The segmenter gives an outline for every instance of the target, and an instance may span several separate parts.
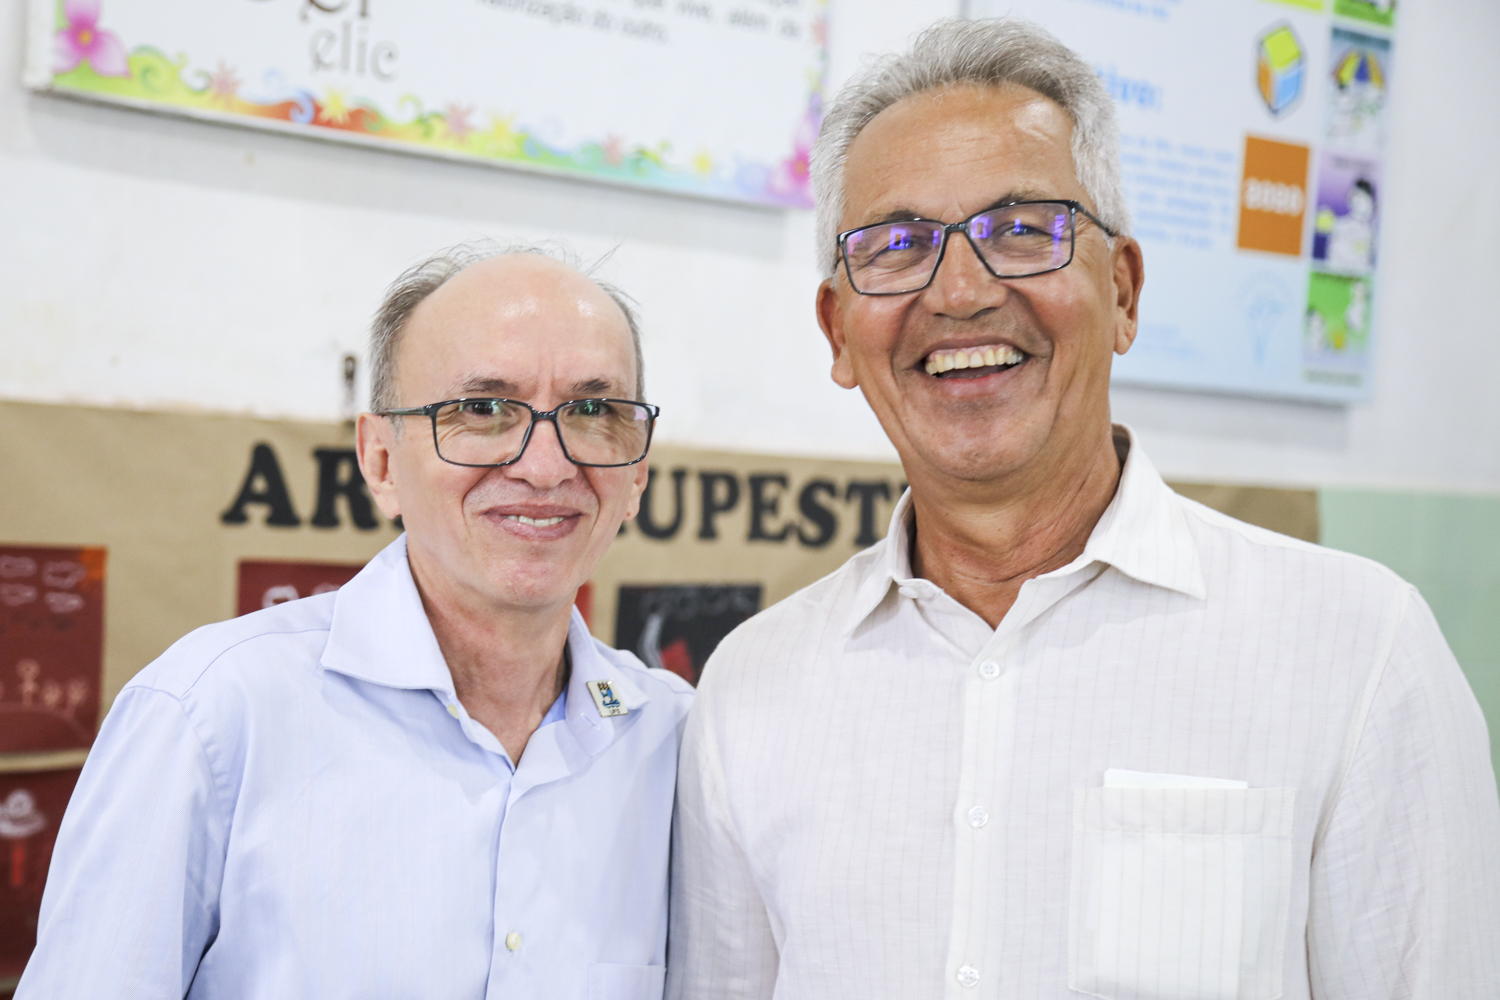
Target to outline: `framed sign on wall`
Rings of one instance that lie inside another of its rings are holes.
[[[211,120],[695,195],[777,206],[810,207],[807,156],[818,127],[826,59],[826,0],[427,0],[421,4],[379,0],[32,0],[26,83],[35,90]]]
[[[1121,131],[1123,181],[1134,232],[1145,252],[1147,273],[1137,342],[1115,365],[1115,379],[1132,383],[1330,402],[1361,400],[1369,395],[1377,292],[1378,239],[1386,198],[1382,165],[1388,120],[1396,0],[969,0],[973,16],[1014,14],[1045,26],[1091,64],[1115,100]]]

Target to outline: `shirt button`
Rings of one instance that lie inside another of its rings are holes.
[[[978,985],[980,978],[980,974],[977,969],[969,965],[964,965],[957,970],[956,977],[958,983],[965,988],[972,988]]]
[[[454,703],[447,704],[447,710],[450,715],[455,718],[458,718],[459,714],[458,706]]]
[[[905,597],[912,599],[920,599],[922,595],[921,591],[917,587],[909,585],[905,585],[898,588],[900,594]]]
[[[981,677],[985,680],[993,680],[999,677],[1001,673],[1001,667],[999,663],[993,660],[985,660],[979,666],[978,670]]]
[[[506,935],[505,942],[506,948],[513,952],[520,949],[522,943],[521,936],[518,932],[512,931]]]
[[[975,806],[968,811],[967,815],[967,819],[971,827],[978,829],[986,825],[989,820],[989,815],[986,809],[981,806]]]

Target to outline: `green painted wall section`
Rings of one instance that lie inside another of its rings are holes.
[[[1500,769],[1500,498],[1402,494],[1346,490],[1324,490],[1319,493],[1322,544],[1363,555],[1381,562],[1418,587],[1432,609],[1486,714],[1497,773]]]

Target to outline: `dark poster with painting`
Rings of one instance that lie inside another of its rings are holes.
[[[761,609],[762,587],[758,584],[718,585],[624,585],[620,586],[614,646],[637,654],[647,666],[668,669],[696,685],[706,660],[727,633]]]
[[[237,616],[289,601],[338,590],[363,568],[359,565],[271,560],[241,560],[238,570]]]
[[[0,773],[0,985],[19,977],[35,944],[39,909],[58,826],[80,772],[77,768],[26,773]]]
[[[105,553],[103,548],[65,548],[0,545],[0,754],[85,748],[92,744],[98,720],[102,674]]]

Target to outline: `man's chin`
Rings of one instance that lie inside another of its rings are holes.
[[[975,419],[978,414],[953,414],[946,420],[926,420],[903,428],[906,444],[898,449],[909,475],[920,475],[916,470],[920,468],[942,478],[968,482],[991,482],[1004,479],[1025,469],[1043,449],[1045,441],[1038,440],[1028,421],[998,418],[992,414],[986,419]]]

